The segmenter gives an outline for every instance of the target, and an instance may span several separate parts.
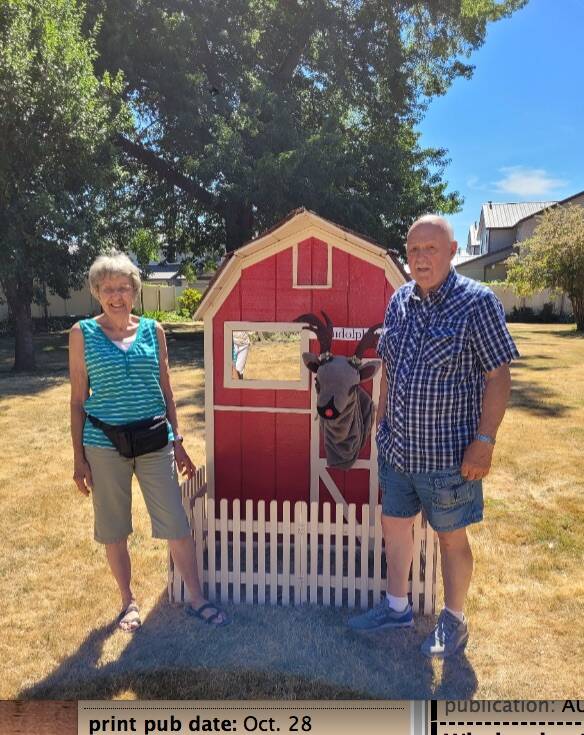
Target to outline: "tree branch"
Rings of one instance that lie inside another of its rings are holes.
[[[146,148],[129,140],[121,135],[117,135],[115,142],[125,153],[141,163],[150,171],[154,173],[161,179],[189,194],[202,204],[218,211],[219,199],[192,179],[183,174],[170,164]]]

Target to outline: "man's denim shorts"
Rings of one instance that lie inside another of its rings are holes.
[[[423,508],[430,525],[435,531],[452,531],[483,520],[482,480],[465,480],[460,473],[460,466],[426,473],[403,473],[395,470],[381,457],[379,457],[379,479],[382,496],[382,515],[397,517],[413,517]]]

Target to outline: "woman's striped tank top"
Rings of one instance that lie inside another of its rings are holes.
[[[79,324],[84,338],[84,350],[86,369],[88,374],[90,394],[84,404],[85,412],[107,423],[114,424],[124,424],[165,414],[166,408],[159,377],[159,351],[155,320],[141,317],[135,340],[126,352],[113,343],[94,319],[81,320]],[[112,448],[112,444],[102,431],[86,420],[83,432],[83,444]],[[169,441],[173,438],[169,425]]]

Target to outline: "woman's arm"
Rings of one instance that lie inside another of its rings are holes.
[[[83,429],[85,421],[84,403],[89,394],[88,378],[85,364],[83,335],[79,324],[75,324],[69,333],[69,362],[71,393],[70,401],[71,417],[71,432],[74,456],[74,473],[73,478],[78,488],[84,495],[88,495],[93,484],[90,469],[85,457],[83,445]]]
[[[167,418],[171,425],[175,437],[180,436],[177,413],[170,378],[170,373],[167,348],[166,339],[163,327],[157,323],[157,336],[159,348],[160,383],[164,398],[166,407]],[[196,469],[183,446],[181,441],[174,440],[175,459],[180,472],[187,475],[190,480]]]

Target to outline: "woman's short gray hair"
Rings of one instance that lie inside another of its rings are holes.
[[[107,278],[125,276],[130,280],[135,294],[138,293],[141,287],[141,281],[139,269],[135,266],[127,255],[113,250],[110,254],[101,255],[94,261],[89,270],[89,283],[91,294],[98,299],[99,293],[99,287],[102,281]]]

